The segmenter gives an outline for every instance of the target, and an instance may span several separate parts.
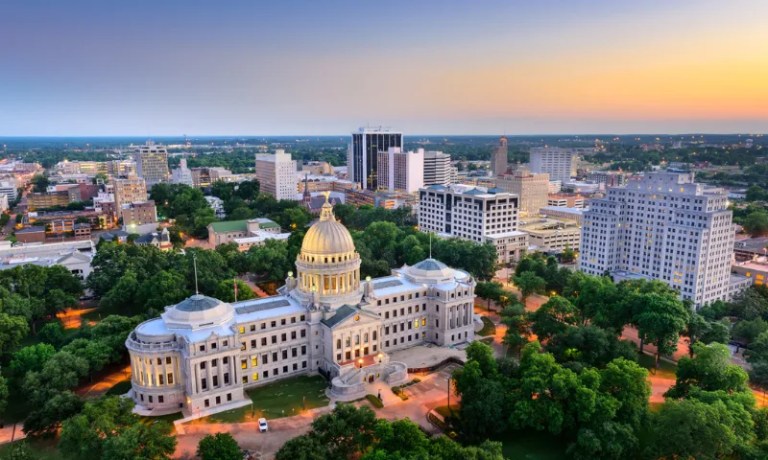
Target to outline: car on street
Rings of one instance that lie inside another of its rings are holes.
[[[259,418],[258,421],[259,431],[262,432],[267,432],[268,430],[268,423],[266,419],[267,418]]]

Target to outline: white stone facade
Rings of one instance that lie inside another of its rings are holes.
[[[527,246],[527,236],[518,230],[518,196],[495,189],[476,188],[462,185],[446,186],[434,185],[420,190],[418,216],[419,230],[426,232],[432,232],[445,237],[455,237],[480,243],[490,242],[496,245],[499,261],[503,263],[518,259]]]
[[[341,401],[364,397],[367,383],[381,379],[394,386],[407,380],[408,374],[405,364],[390,361],[387,352],[429,342],[447,346],[472,341],[474,337],[473,314],[475,280],[470,275],[431,259],[393,270],[391,276],[362,281],[359,273],[360,259],[349,233],[333,216],[330,204],[325,203],[319,221],[308,230],[296,263],[297,275],[290,273],[278,296],[229,304],[198,294],[166,309],[162,316],[142,323],[131,333],[126,342],[131,358],[133,387],[130,393],[140,412],[156,415],[182,410],[186,415],[206,414],[244,404],[249,400],[243,390],[283,378],[306,373],[321,372],[332,379],[331,394]]]
[[[270,154],[257,154],[255,158],[255,172],[257,180],[260,182],[262,192],[270,194],[278,200],[295,200],[297,197],[297,184],[298,180],[297,163],[294,159],[293,161],[290,153],[286,153],[283,149],[277,149],[274,155]]]
[[[734,236],[731,211],[727,209],[727,194],[724,190],[709,188],[693,182],[693,175],[689,173],[654,172],[647,173],[639,180],[633,180],[623,187],[608,187],[605,198],[590,200],[590,207],[583,215],[579,269],[587,273],[597,275],[607,272],[621,278],[637,276],[661,280],[679,292],[682,298],[692,300],[697,307],[719,299],[728,299],[732,294],[730,270]]]

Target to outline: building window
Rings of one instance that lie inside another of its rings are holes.
[[[286,365],[284,366],[283,367],[283,371],[284,375],[286,373],[288,373],[288,366]]]
[[[287,340],[287,336],[286,333],[282,333],[281,336],[281,342],[285,342]]]
[[[200,369],[202,370],[206,369],[206,363],[207,362],[203,361],[201,362],[200,363]]]
[[[248,382],[248,378],[247,376],[243,376],[242,378],[242,382],[243,384],[247,384]]]
[[[306,355],[306,345],[302,345],[301,348],[301,353],[302,355]]]
[[[300,332],[300,336],[301,338],[305,338],[306,336],[306,330],[304,329],[303,328]]]
[[[174,382],[173,377],[173,373],[168,373],[167,375],[167,379],[168,385],[173,385]]]
[[[247,360],[245,359],[241,359],[241,369],[247,369]]]
[[[284,359],[284,360],[288,358],[288,351],[286,350],[282,350],[282,359]]]
[[[171,357],[166,357],[166,364],[171,364]]]
[[[269,371],[264,371],[263,373],[263,377],[266,378],[270,377],[269,376]]]
[[[207,390],[207,380],[206,378],[202,378],[201,381],[201,386],[202,390]]]
[[[240,326],[238,330],[239,334],[243,334],[245,333],[245,329],[244,326]]]
[[[256,348],[257,344],[257,341],[254,339],[252,339],[250,344],[252,349]]]
[[[160,385],[164,385],[164,376],[163,374],[159,374],[158,377],[158,384]]]
[[[246,342],[241,342],[241,346],[240,350],[243,351],[247,350],[246,349]]]
[[[210,404],[208,399],[205,399],[204,402],[204,406],[206,407],[210,407]]]
[[[251,367],[257,367],[258,363],[258,357],[254,356],[252,356],[251,359]]]
[[[212,381],[213,387],[218,387],[219,385],[218,378],[219,377],[215,375],[212,377]]]
[[[277,337],[278,336],[275,335],[271,336],[271,342],[272,344],[276,344],[277,342]]]
[[[251,324],[249,329],[251,333],[252,332],[255,332],[256,328],[255,324]]]
[[[202,352],[206,351],[205,350],[205,345],[200,345],[199,347],[199,351]]]
[[[230,373],[226,373],[223,375],[224,379],[224,384],[227,385],[230,383],[229,374]]]
[[[217,361],[219,360],[215,359],[212,359],[211,364],[212,367],[217,367]]]
[[[223,364],[226,365],[228,364],[229,358],[230,357],[223,357],[222,360]]]
[[[217,405],[221,404],[221,398],[220,396],[216,396],[216,403]]]
[[[259,374],[257,372],[252,374],[252,381],[258,381],[259,377]]]

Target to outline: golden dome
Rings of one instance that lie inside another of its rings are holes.
[[[303,240],[301,250],[302,253],[319,255],[328,255],[343,254],[355,252],[355,248],[353,240],[349,232],[344,225],[336,221],[332,211],[332,207],[328,201],[328,197],[326,194],[326,201],[322,207],[319,221],[310,227]]]

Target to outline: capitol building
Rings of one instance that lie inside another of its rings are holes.
[[[422,344],[449,346],[472,341],[474,337],[473,311],[475,280],[466,272],[451,268],[432,258],[393,270],[390,276],[360,280],[360,259],[349,231],[334,217],[331,204],[326,202],[316,223],[308,229],[296,262],[296,276],[291,272],[276,296],[231,303],[197,294],[165,309],[161,316],[138,325],[125,342],[131,358],[132,388],[130,392],[138,411],[153,416],[182,410],[185,415],[206,414],[251,404],[245,390],[281,379],[307,373],[321,373],[331,380],[329,395],[340,401],[359,399],[369,392],[366,387],[375,380],[398,386],[408,380],[407,365],[390,359],[388,353]]]

